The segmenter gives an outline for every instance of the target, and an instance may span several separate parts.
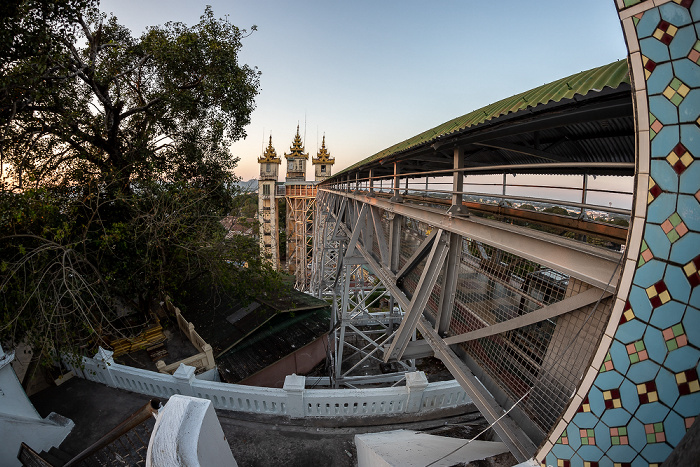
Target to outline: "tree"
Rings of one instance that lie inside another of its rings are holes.
[[[190,27],[178,22],[151,28],[137,39],[113,17],[106,17],[91,0],[14,0],[3,6],[3,25],[9,28],[0,38],[2,51],[0,154],[10,177],[0,194],[0,339],[7,345],[26,338],[36,349],[51,352],[96,345],[105,335],[122,333],[117,317],[135,309],[146,315],[152,302],[166,294],[183,293],[182,286],[194,279],[225,285],[245,294],[262,293],[277,277],[259,260],[255,241],[238,237],[228,240],[219,221],[233,209],[236,158],[229,153],[230,142],[244,136],[259,86],[259,71],[237,61],[246,31],[215,17],[208,6],[198,24]]]

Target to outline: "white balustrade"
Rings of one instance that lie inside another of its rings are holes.
[[[289,416],[293,418],[312,417],[343,417],[376,416],[409,413],[417,413],[466,405],[472,402],[456,381],[429,383],[423,372],[407,373],[407,386],[383,388],[353,389],[305,389],[305,376],[288,375],[283,389],[241,385],[195,379],[194,368],[183,364],[172,375],[134,368],[114,363],[111,351],[100,349],[94,358],[83,357],[81,366],[77,367],[69,363],[71,359],[66,359],[66,363],[77,376],[114,387],[162,398],[178,394],[210,400],[215,408],[242,412]]]

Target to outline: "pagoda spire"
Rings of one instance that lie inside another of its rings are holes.
[[[325,145],[325,133],[322,140],[322,145],[318,152],[316,157],[312,159],[312,164],[326,164],[333,165],[336,159],[332,158]]]
[[[292,146],[290,146],[290,154],[285,153],[285,157],[288,159],[295,158],[302,158],[306,160],[308,159],[308,153],[304,153],[304,147],[300,135],[299,129],[299,125],[297,125],[297,129],[296,134],[293,141]]]
[[[276,151],[272,145],[272,139],[271,134],[269,138],[269,143],[267,148],[262,156],[258,158],[258,163],[270,163],[281,164],[281,159],[277,155]]]

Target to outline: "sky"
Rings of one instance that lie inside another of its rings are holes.
[[[625,58],[627,52],[613,0],[504,0],[500,1],[326,0],[207,0],[101,0],[101,10],[113,14],[138,37],[148,26],[176,20],[190,25],[197,23],[207,4],[212,5],[215,16],[225,18],[242,29],[256,25],[258,30],[244,40],[239,61],[261,70],[261,88],[245,139],[233,143],[232,153],[240,159],[235,173],[245,180],[259,177],[258,159],[271,136],[278,155],[288,152],[298,124],[307,152],[315,156],[325,133],[327,149],[336,160],[334,173],[385,148],[460,115],[559,78]],[[306,178],[313,179],[313,169],[308,169]]]

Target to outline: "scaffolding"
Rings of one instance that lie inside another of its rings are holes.
[[[313,224],[316,189],[314,182],[286,182],[285,187],[285,196],[287,204],[287,271],[295,277],[295,289],[304,292],[308,291],[311,280],[311,268],[313,249]]]

